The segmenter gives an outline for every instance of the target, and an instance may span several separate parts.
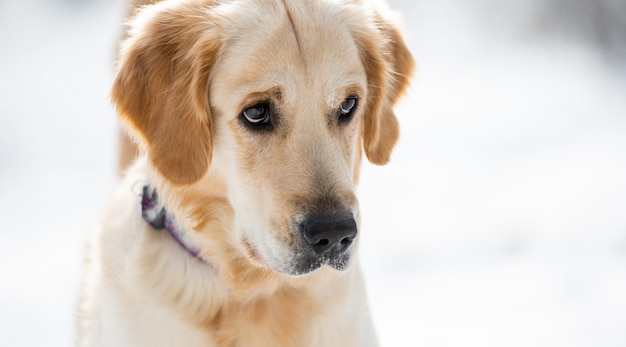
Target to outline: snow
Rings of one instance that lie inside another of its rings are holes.
[[[608,64],[601,54],[579,42],[527,37],[499,19],[500,31],[484,24],[461,1],[390,1],[404,16],[408,43],[420,67],[408,96],[397,108],[403,135],[390,165],[381,168],[365,164],[359,192],[363,217],[362,264],[366,272],[374,317],[382,346],[626,346],[626,110],[626,80],[620,66]],[[116,118],[107,96],[112,77],[114,49],[125,7],[122,1],[5,0],[0,2],[0,294],[0,341],[7,346],[70,346],[74,330],[73,318],[80,277],[83,245],[89,230],[115,184]]]

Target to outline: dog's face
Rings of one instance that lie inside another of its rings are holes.
[[[327,264],[340,271],[347,266],[358,237],[358,205],[354,190],[357,181],[362,148],[372,163],[385,164],[398,137],[398,124],[390,108],[404,91],[414,64],[397,30],[367,5],[356,2],[266,0],[215,4],[211,1],[165,2],[149,8],[136,20],[135,31],[127,43],[113,90],[113,98],[122,114],[143,142],[152,166],[172,185],[201,185],[209,172],[219,175],[226,184],[227,198],[234,211],[234,229],[231,236],[252,261],[287,275],[305,274]]]

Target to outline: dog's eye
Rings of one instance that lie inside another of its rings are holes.
[[[351,119],[354,112],[357,106],[358,102],[358,98],[354,97],[349,97],[344,100],[340,106],[340,109],[339,122],[342,123],[348,122]]]
[[[265,103],[261,103],[246,109],[242,113],[243,116],[248,124],[252,126],[256,126],[269,125],[270,121],[270,117],[269,104]]]

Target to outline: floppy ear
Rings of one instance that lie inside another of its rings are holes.
[[[216,25],[210,15],[211,1],[184,2],[172,6],[169,1],[144,8],[134,20],[130,35],[124,44],[117,74],[114,81],[111,96],[123,120],[128,124],[130,129],[143,144],[151,164],[167,179],[175,184],[189,184],[198,180],[206,173],[211,159],[212,149],[211,129],[212,123],[209,102],[209,76],[220,49]]]
[[[405,92],[408,85],[415,66],[413,58],[405,44],[398,28],[380,15],[375,13],[369,27],[358,32],[355,38],[361,49],[362,61],[366,71],[368,82],[367,108],[362,133],[365,153],[369,161],[378,165],[384,165],[389,161],[391,153],[399,137],[399,127],[397,119],[393,112],[393,106]]]

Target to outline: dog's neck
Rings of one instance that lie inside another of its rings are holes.
[[[143,187],[141,203],[142,211],[142,216],[144,220],[157,230],[166,229],[176,242],[193,257],[206,264],[212,266],[211,262],[203,256],[201,247],[194,243],[187,235],[184,229],[180,228],[173,217],[169,215],[163,206],[159,202],[156,190],[147,185]]]

